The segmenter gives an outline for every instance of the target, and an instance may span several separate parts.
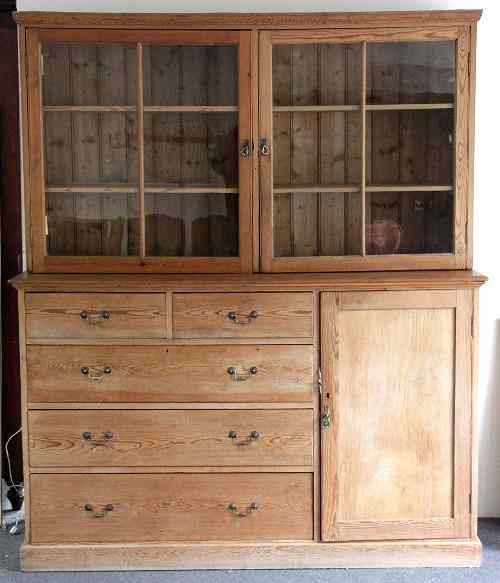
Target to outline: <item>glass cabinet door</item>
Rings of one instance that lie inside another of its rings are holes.
[[[261,263],[263,271],[320,271],[435,268],[464,268],[466,263],[467,139],[468,91],[466,38],[453,29],[432,37],[416,31],[395,35],[330,32],[261,32],[260,116],[262,234]]]
[[[251,160],[249,32],[179,32],[147,33],[131,32],[124,43],[122,35],[108,31],[86,31],[74,36],[64,31],[31,31],[28,39],[29,71],[33,84],[30,93],[32,142],[42,163],[32,165],[33,267],[35,271],[129,271],[226,272],[251,271]]]

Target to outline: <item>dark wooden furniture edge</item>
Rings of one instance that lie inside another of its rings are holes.
[[[17,23],[29,27],[58,28],[87,28],[178,29],[272,29],[365,28],[388,28],[422,26],[426,27],[471,25],[480,19],[483,10],[439,10],[435,11],[349,12],[291,13],[280,12],[258,13],[225,12],[221,13],[117,13],[105,12],[101,13],[85,12],[40,12],[36,11],[16,12],[14,16]]]

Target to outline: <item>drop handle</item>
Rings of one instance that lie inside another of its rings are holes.
[[[252,366],[249,368],[243,368],[239,369],[233,366],[231,366],[227,369],[227,373],[231,376],[234,381],[245,381],[249,379],[258,373],[258,370],[256,366]]]
[[[88,503],[84,505],[84,510],[90,515],[94,518],[104,518],[106,515],[114,510],[114,506],[112,504],[108,504],[104,505],[101,511],[95,511],[93,505]]]
[[[237,432],[232,430],[228,432],[228,438],[230,438],[235,445],[240,446],[244,446],[249,445],[253,442],[260,438],[260,434],[258,431],[254,430],[245,438],[238,441],[239,436]]]
[[[255,310],[253,310],[247,314],[239,314],[235,311],[229,311],[227,315],[228,319],[239,325],[246,325],[251,323],[258,318],[258,312]]]
[[[94,438],[92,433],[89,431],[84,431],[82,434],[83,439],[88,442],[95,446],[100,446],[105,445],[110,442],[114,436],[113,432],[109,431],[104,432],[101,438]]]
[[[98,324],[104,320],[109,320],[111,316],[110,310],[102,310],[97,312],[93,312],[86,310],[82,310],[80,313],[80,318],[90,324]]]
[[[241,518],[245,518],[249,516],[253,513],[259,509],[257,502],[252,502],[248,507],[243,510],[239,510],[236,504],[232,502],[228,505],[227,510],[231,513],[236,517]]]
[[[112,366],[105,366],[101,369],[84,366],[80,367],[80,373],[88,378],[92,382],[101,382],[105,375],[110,375],[112,372]]]

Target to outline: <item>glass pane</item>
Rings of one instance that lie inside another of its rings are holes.
[[[274,186],[317,184],[359,184],[361,171],[360,112],[298,112],[275,112],[273,116],[273,142],[274,146],[273,163],[273,174]]]
[[[184,192],[175,194],[146,194],[145,202],[146,220],[146,254],[152,256],[231,257],[238,256],[238,196],[233,194],[193,194]]]
[[[375,111],[367,114],[367,184],[424,184],[453,185],[454,169],[454,112],[450,109],[443,110],[395,111]]]
[[[172,46],[153,45],[144,47],[144,102],[146,106],[162,105],[167,106],[211,105],[216,106],[236,106],[238,102],[237,90],[238,82],[238,72],[237,65],[238,51],[236,46],[229,45],[213,46]]]
[[[44,106],[102,105],[132,105],[136,103],[136,47],[122,44],[60,44],[44,43],[42,48],[44,57],[43,94]]]
[[[402,192],[387,192],[367,193],[366,216],[366,238],[367,254],[440,253],[451,253],[453,248],[452,240],[453,234],[453,193],[445,191],[435,192]]]
[[[357,255],[361,254],[361,196],[359,192],[291,192],[286,193],[275,193],[273,203],[274,257],[292,257]]]
[[[76,184],[85,185],[112,183],[137,183],[138,167],[136,115],[127,113],[107,112],[57,112],[45,112],[45,174],[47,186]]]
[[[273,45],[272,60],[273,74],[273,105],[278,106],[333,105],[359,105],[361,93],[361,46],[357,44],[309,44],[305,45]]]
[[[453,103],[455,94],[455,41],[439,41],[437,42],[378,43],[367,43],[367,95],[369,104],[440,103]]]
[[[123,256],[139,254],[139,226],[137,193],[100,193],[48,192],[46,196],[47,234],[47,251],[48,255],[99,256]]]
[[[172,113],[146,113],[144,117],[145,133],[145,173],[146,187],[161,184],[178,185],[223,186],[238,188],[238,118],[236,113]]]

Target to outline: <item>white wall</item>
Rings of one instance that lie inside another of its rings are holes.
[[[494,139],[500,135],[498,118],[500,114],[498,71],[498,42],[500,34],[500,1],[492,0],[416,0],[405,2],[394,0],[380,0],[373,2],[366,0],[250,0],[243,1],[213,0],[207,3],[200,0],[91,0],[18,0],[18,10],[77,11],[136,11],[148,12],[177,11],[243,11],[386,10],[450,9],[461,8],[484,8],[485,12],[479,24],[476,118],[476,152],[474,261],[476,269],[486,274],[491,279],[481,292],[480,321],[479,388],[480,480],[480,516],[500,516],[500,222],[500,198],[498,173],[500,165],[500,144],[495,144]]]

